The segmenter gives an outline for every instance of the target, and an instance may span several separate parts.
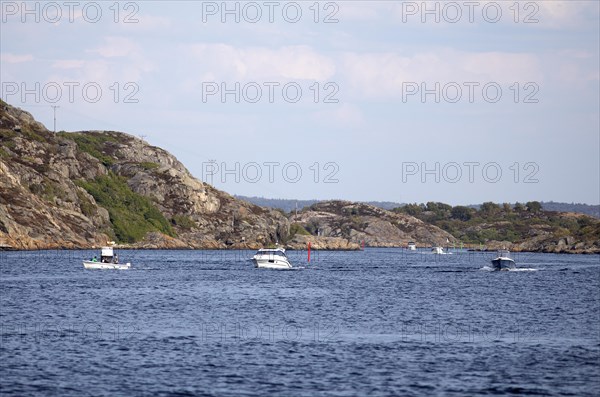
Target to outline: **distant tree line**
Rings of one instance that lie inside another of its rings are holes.
[[[517,242],[527,239],[533,229],[543,227],[558,236],[586,236],[593,235],[596,231],[600,222],[590,217],[569,217],[553,211],[544,211],[542,203],[535,201],[524,203],[509,204],[509,203],[498,204],[491,202],[485,202],[477,208],[466,206],[453,206],[438,202],[429,202],[425,204],[408,204],[393,211],[407,214],[439,227],[466,243],[484,243],[491,240]]]

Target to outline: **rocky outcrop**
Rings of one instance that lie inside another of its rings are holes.
[[[456,241],[453,236],[437,227],[425,223],[409,215],[388,211],[371,205],[344,201],[329,201],[315,204],[299,213],[291,217],[291,222],[301,224],[307,231],[320,236],[340,238],[347,240],[349,244],[359,245],[364,244],[369,247],[406,247],[409,241],[416,242],[418,246],[445,245]]]
[[[286,245],[287,248],[297,250],[307,250],[309,242],[311,249],[318,250],[337,250],[341,251],[352,250],[358,250],[362,247],[357,243],[351,242],[345,238],[337,237],[314,236],[302,235],[295,235]]]
[[[506,241],[491,241],[486,243],[485,248],[489,250],[508,249],[515,252],[534,252],[557,253],[588,254],[600,254],[600,221],[583,214],[575,213],[560,213],[560,217],[564,220],[586,218],[592,224],[587,229],[577,235],[567,233],[565,229],[556,230],[555,228],[545,225],[538,225],[530,228],[529,233],[529,237],[521,241],[513,243]]]
[[[174,232],[171,237],[157,231],[150,231],[143,240],[131,245],[135,247],[156,248],[256,248],[288,239],[289,221],[280,212],[263,208],[237,199],[195,179],[175,157],[162,149],[151,146],[142,140],[123,133],[99,131],[53,134],[28,113],[0,101],[0,247],[19,249],[65,248],[83,248],[99,246],[114,238],[114,225],[107,209],[97,203],[93,196],[81,187],[81,181],[92,181],[109,173],[122,177],[133,192],[148,199],[172,225]]]

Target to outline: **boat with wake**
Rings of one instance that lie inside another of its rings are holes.
[[[252,262],[253,261],[256,268],[273,269],[291,269],[292,266],[287,257],[284,248],[276,248],[274,249],[259,249],[256,253],[252,258]]]
[[[491,261],[493,270],[506,270],[515,269],[516,267],[515,261],[510,257],[510,252],[507,250],[498,250],[496,258]]]
[[[434,246],[436,247],[432,247],[431,253],[437,255],[447,255],[451,254],[451,253],[444,251],[443,247],[439,246]]]

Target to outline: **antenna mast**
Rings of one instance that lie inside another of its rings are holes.
[[[60,106],[55,105],[51,105],[51,106],[53,109],[53,118],[54,124],[53,128],[55,134],[56,132],[56,109],[60,107]]]

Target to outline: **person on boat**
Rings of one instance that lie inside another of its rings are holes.
[[[118,256],[116,253],[113,259],[113,262],[114,264],[118,264]]]
[[[92,262],[97,262],[97,258],[95,255],[92,259]]]

